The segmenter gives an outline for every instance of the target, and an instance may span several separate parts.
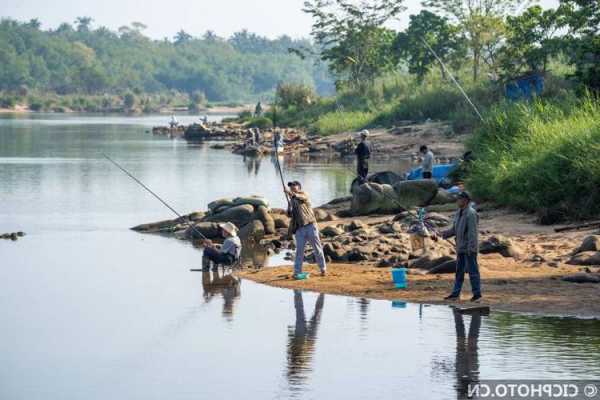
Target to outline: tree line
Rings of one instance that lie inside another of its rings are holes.
[[[596,0],[561,0],[557,9],[544,9],[530,0],[423,0],[424,9],[418,15],[411,15],[408,28],[400,32],[389,28],[391,22],[405,10],[402,0],[364,0],[357,2],[342,0],[310,0],[305,2],[304,11],[313,17],[312,35],[317,45],[322,48],[321,59],[327,62],[338,86],[357,88],[367,85],[390,71],[406,70],[420,81],[433,69],[438,68],[443,76],[446,72],[438,58],[451,70],[457,71],[469,67],[473,83],[482,80],[482,74],[496,81],[507,80],[526,74],[547,72],[550,60],[560,58],[574,69],[573,77],[592,90],[600,90],[600,2]]]
[[[209,30],[201,37],[194,37],[181,29],[172,39],[154,40],[144,35],[145,25],[137,21],[113,31],[105,27],[94,28],[91,17],[79,17],[73,24],[63,23],[58,28],[43,30],[39,19],[22,22],[4,18],[0,24],[0,91],[12,93],[49,92],[64,95],[78,94],[95,95],[99,94],[158,93],[173,91],[186,94],[200,101],[247,101],[271,95],[279,82],[288,81],[308,84],[324,94],[332,90],[332,81],[325,65],[312,56],[301,59],[290,52],[301,49],[312,54],[318,53],[310,40],[296,40],[287,36],[271,39],[243,30],[226,39]]]

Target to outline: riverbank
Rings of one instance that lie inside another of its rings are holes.
[[[571,316],[586,318],[600,318],[600,305],[597,301],[600,291],[600,283],[576,283],[564,281],[564,277],[587,271],[594,273],[585,275],[597,275],[599,267],[571,265],[572,253],[592,231],[579,231],[556,233],[552,227],[536,225],[534,217],[501,209],[492,209],[480,212],[483,241],[492,236],[501,234],[511,238],[519,249],[519,254],[507,257],[499,253],[481,254],[479,258],[484,295],[483,305],[488,305],[494,310],[520,312],[544,315]],[[409,268],[408,289],[395,289],[391,277],[391,269],[378,267],[377,262],[339,263],[329,262],[329,275],[320,278],[316,265],[310,265],[305,269],[312,274],[308,280],[300,281],[292,280],[292,266],[282,266],[257,270],[245,269],[239,272],[239,277],[272,286],[307,290],[349,296],[437,304],[451,304],[442,299],[451,292],[454,274],[430,274],[423,270]],[[467,278],[460,305],[469,305],[470,287]],[[320,223],[321,230],[327,225],[344,223],[344,220]],[[373,217],[360,217],[361,222],[373,222]],[[427,251],[432,251],[437,244],[429,241]]]

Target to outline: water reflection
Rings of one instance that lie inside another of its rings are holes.
[[[228,273],[217,271],[212,271],[202,272],[202,277],[203,295],[206,303],[208,303],[215,297],[222,296],[223,300],[223,305],[222,314],[226,321],[233,321],[234,311],[234,307],[241,294],[241,283],[239,279]]]
[[[296,316],[295,325],[288,327],[287,368],[287,378],[292,392],[301,392],[308,379],[308,374],[312,369],[311,363],[315,351],[315,347],[319,325],[324,304],[325,295],[321,294],[318,296],[311,319],[307,321],[305,313],[302,292],[298,290],[294,290],[294,304]]]
[[[261,164],[261,157],[252,157],[243,155],[243,161],[246,166],[248,174],[248,175],[252,175],[257,176],[259,173],[260,168]]]
[[[479,372],[478,341],[480,333],[482,317],[480,313],[474,313],[471,317],[468,334],[466,334],[465,324],[463,315],[457,309],[453,309],[454,322],[456,333],[456,353],[455,364],[456,382],[455,386],[457,394],[457,399],[467,399],[468,385],[478,382],[479,378]]]

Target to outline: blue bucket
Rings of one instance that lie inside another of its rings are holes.
[[[408,270],[405,268],[393,268],[392,271],[392,278],[396,288],[406,288],[407,286],[406,271]]]

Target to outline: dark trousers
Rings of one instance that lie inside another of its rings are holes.
[[[468,254],[459,253],[457,256],[457,265],[454,288],[452,292],[452,296],[459,296],[463,285],[465,271],[468,271],[473,295],[476,296],[481,296],[481,287],[479,269],[478,270],[477,254]]]
[[[423,179],[431,179],[432,177],[432,173],[430,172],[423,172]]]
[[[212,262],[216,265],[217,264],[225,265],[229,265],[233,263],[233,256],[230,254],[224,254],[213,248],[205,248],[203,254],[203,258]],[[204,269],[208,270],[208,265]]]
[[[365,182],[368,174],[369,165],[368,167],[368,161],[359,159],[357,165],[357,173],[360,178]]]

